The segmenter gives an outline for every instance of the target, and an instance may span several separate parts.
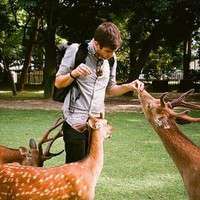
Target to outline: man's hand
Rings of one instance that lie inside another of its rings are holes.
[[[80,65],[71,72],[72,76],[76,78],[80,77],[84,77],[91,74],[92,72],[92,70],[86,65],[82,63]]]
[[[144,83],[138,80],[135,80],[130,83],[128,85],[130,89],[130,91],[135,91],[136,90],[143,91],[144,89]]]

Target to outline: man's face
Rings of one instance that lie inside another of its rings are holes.
[[[114,55],[112,54],[116,51],[114,50],[113,50],[107,47],[99,47],[101,46],[97,43],[99,42],[95,42],[96,52],[97,57],[103,59],[109,59]]]

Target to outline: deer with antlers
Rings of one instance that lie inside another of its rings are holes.
[[[143,110],[145,115],[148,120],[160,137],[165,147],[169,154],[172,158],[179,171],[181,175],[186,189],[190,200],[200,200],[200,148],[194,144],[191,140],[186,137],[178,127],[176,123],[176,119],[186,122],[200,122],[200,118],[193,118],[186,113],[189,111],[185,111],[178,113],[174,111],[173,112],[173,108],[178,106],[193,109],[200,109],[200,106],[193,104],[185,102],[184,98],[193,91],[191,90],[183,94],[177,99],[173,100],[170,102],[165,102],[166,93],[162,95],[160,99],[154,99],[146,90],[140,91],[138,89],[138,96],[142,105]]]
[[[106,137],[110,136],[110,127],[105,119],[96,118],[90,117],[88,124],[91,130],[90,150],[88,156],[83,160],[68,164],[65,164],[61,166],[49,168],[43,168],[27,166],[22,166],[12,165],[8,164],[0,165],[0,199],[3,200],[28,200],[26,199],[33,200],[57,200],[66,199],[89,200],[93,200],[95,193],[95,187],[103,166],[103,142]]]
[[[53,137],[50,138],[48,137],[52,130],[53,130],[62,124],[64,120],[61,121],[60,117],[53,126],[47,131],[45,133],[42,138],[39,142],[37,146],[37,144],[35,140],[31,138],[29,141],[29,149],[25,147],[20,147],[17,149],[10,148],[2,145],[0,145],[0,164],[17,162],[18,163],[22,165],[34,166],[43,167],[45,161],[52,158],[52,157],[60,155],[63,151],[56,153],[52,153],[51,154],[50,149],[55,140],[63,135],[60,129],[57,134]],[[42,145],[48,142],[48,144],[45,150],[44,152],[43,149]]]

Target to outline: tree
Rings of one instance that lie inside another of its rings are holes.
[[[7,5],[7,1],[5,0],[0,3],[0,16],[1,20],[0,25],[0,56],[3,62],[5,71],[8,75],[8,81],[11,85],[11,90],[12,88],[13,95],[16,95],[16,87],[11,73],[9,68],[10,68],[14,60],[18,60],[22,55],[22,49],[20,36],[21,34],[21,30],[17,29],[14,18],[10,17],[11,15],[11,11]]]
[[[151,51],[156,50],[160,45],[165,44],[169,46],[176,46],[186,40],[191,34],[194,31],[199,27],[199,7],[200,9],[199,1],[171,1],[167,0],[163,1],[157,0],[153,0],[151,1],[145,1],[133,2],[132,11],[133,9],[133,14],[129,21],[130,41],[130,75],[129,79],[131,80],[137,78],[139,73],[146,62]],[[163,40],[168,42],[166,43],[162,43]]]

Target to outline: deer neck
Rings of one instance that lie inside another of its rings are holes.
[[[153,123],[151,121],[151,123],[156,131],[160,137],[165,147],[169,154],[172,158],[179,169],[181,171],[183,171],[183,168],[188,167],[192,164],[197,163],[195,162],[200,162],[200,150],[190,139],[185,136],[177,126],[174,120],[170,119],[168,121],[169,128],[158,127]]]
[[[197,146],[193,144],[191,140],[185,136],[177,126],[175,121],[173,118],[156,115],[153,116],[153,117],[149,115],[149,111],[147,106],[147,102],[157,102],[160,104],[159,100],[153,98],[148,92],[144,91],[143,92],[139,94],[139,98],[143,107],[144,114],[155,130],[160,137],[166,149],[179,169],[179,170],[183,171],[183,168],[191,166],[188,164],[194,164],[192,163],[200,162],[200,150]]]
[[[3,160],[2,162],[10,163],[15,162],[17,162],[21,164],[24,158],[23,157],[19,151],[18,149],[12,149],[8,148],[6,151],[6,157],[5,154],[2,154],[2,156],[0,151],[0,156]],[[5,153],[5,150],[4,151]]]
[[[92,130],[91,135],[90,149],[89,152],[87,159],[85,161],[86,164],[90,169],[95,176],[96,177],[98,177],[100,174],[103,167],[104,152],[103,151],[103,140],[104,140],[100,132],[102,130]]]

